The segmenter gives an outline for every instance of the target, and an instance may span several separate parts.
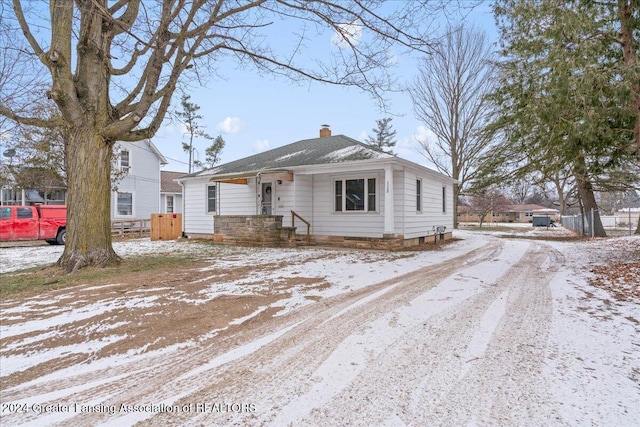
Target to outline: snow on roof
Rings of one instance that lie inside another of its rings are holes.
[[[360,145],[353,145],[334,151],[323,156],[322,158],[331,163],[339,161],[344,161],[344,159],[355,158],[359,159],[366,158],[370,159],[389,158],[393,158],[394,156],[386,153],[380,152],[368,147]]]

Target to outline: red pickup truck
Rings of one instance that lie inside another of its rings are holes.
[[[66,236],[66,222],[67,210],[66,206],[54,205],[38,205],[34,206],[0,206],[0,241],[23,240],[44,240],[51,244],[64,244]]]

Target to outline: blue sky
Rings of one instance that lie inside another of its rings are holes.
[[[381,111],[376,101],[368,94],[355,89],[312,82],[295,83],[285,79],[259,75],[253,69],[237,70],[230,64],[222,63],[220,69],[221,78],[211,78],[205,87],[198,87],[189,92],[192,102],[200,106],[199,114],[203,116],[200,123],[211,136],[222,135],[226,142],[220,161],[221,164],[304,139],[317,137],[321,125],[329,124],[334,135],[343,134],[363,142],[367,135],[372,135],[376,120],[388,116],[393,118],[392,124],[397,133],[396,153],[401,157],[427,166],[431,166],[419,152],[415,136],[424,137],[428,132],[414,116],[412,104],[408,94],[400,93],[389,94],[390,106],[387,114]],[[187,140],[184,130],[176,123],[171,124],[168,120],[153,139],[154,143],[170,162],[163,170],[186,172],[188,155],[182,149],[181,142]],[[484,30],[492,41],[498,40],[488,1],[477,8],[466,18],[466,22]],[[400,82],[410,82],[416,74],[417,57],[407,55],[398,57],[395,73]],[[207,141],[198,138],[194,143],[203,161]],[[320,35],[316,42],[331,45],[331,35]],[[287,43],[286,33],[282,39],[275,39],[274,43]],[[179,104],[179,95],[175,95],[174,105]]]

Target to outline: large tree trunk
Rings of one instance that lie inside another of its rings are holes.
[[[639,216],[638,221],[637,227],[635,233],[636,235],[640,235],[640,218]]]
[[[587,172],[587,166],[583,157],[579,156],[575,161],[575,175],[579,196],[582,202],[584,214],[588,216],[591,227],[591,235],[594,237],[606,237],[606,233],[602,224],[598,207],[591,181]]]
[[[71,273],[86,266],[103,267],[118,264],[119,258],[112,248],[110,204],[111,192],[111,166],[112,144],[103,140],[91,126],[82,126],[71,131],[69,144],[67,177],[68,181],[68,198],[67,231],[65,249],[57,264]]]

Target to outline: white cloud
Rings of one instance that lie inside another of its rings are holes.
[[[225,133],[237,133],[241,131],[244,127],[244,123],[237,117],[226,117],[223,121],[217,124],[217,130],[221,131]]]
[[[331,43],[336,46],[342,49],[347,48],[351,45],[358,45],[362,36],[363,29],[362,25],[356,23],[355,20],[350,23],[346,24],[339,24],[338,28],[331,38]]]
[[[366,140],[369,136],[368,132],[363,130],[363,132],[362,130],[358,136],[358,140],[361,142],[365,142]]]
[[[181,122],[177,122],[179,123],[170,123],[164,126],[164,133],[165,135],[170,137],[174,137],[177,135],[181,135],[181,136],[187,133],[187,129],[185,125]]]
[[[437,138],[435,134],[429,129],[424,126],[421,125],[416,128],[416,133],[415,131],[414,136],[415,140],[421,143],[433,142],[437,140]]]
[[[253,145],[254,152],[258,152],[257,153],[265,151],[269,149],[269,141],[267,140],[256,140]]]

